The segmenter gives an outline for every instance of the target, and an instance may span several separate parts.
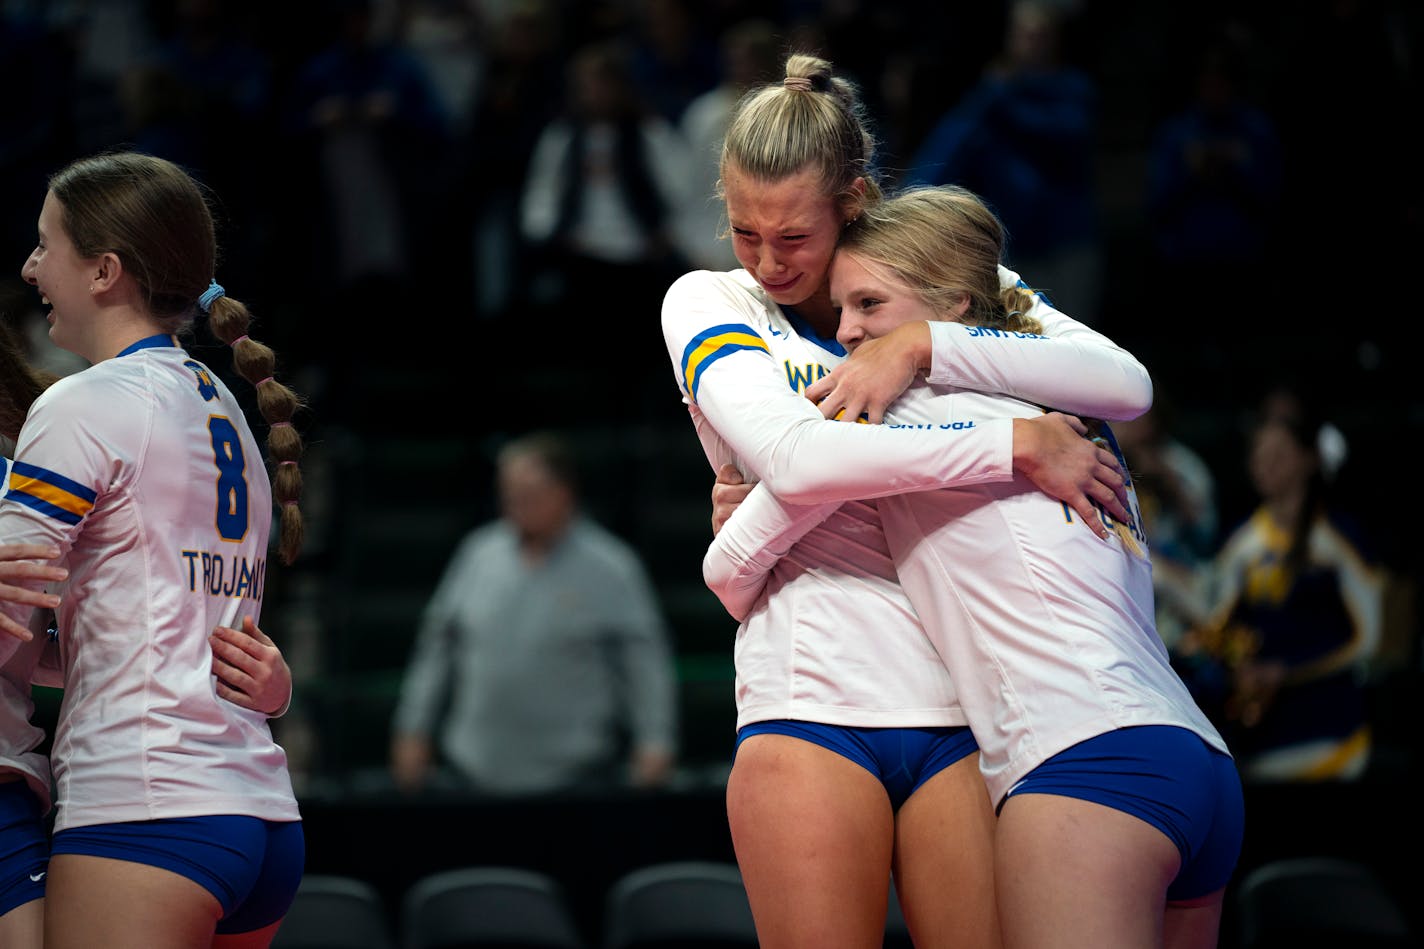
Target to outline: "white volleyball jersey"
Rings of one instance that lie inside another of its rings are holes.
[[[947,662],[979,745],[981,770],[995,802],[1039,763],[1082,740],[1119,728],[1140,725],[1176,725],[1190,730],[1224,753],[1227,747],[1174,670],[1155,626],[1151,563],[1134,492],[1129,486],[1131,523],[1114,525],[1109,515],[1101,515],[1112,531],[1107,540],[1098,539],[1068,506],[1041,493],[1024,477],[1010,482],[904,495],[881,502],[887,536],[904,586],[928,634]],[[1008,398],[917,384],[893,405],[887,423],[906,425],[978,424],[980,419],[1039,414],[1039,407]],[[1118,451],[1109,431],[1103,430],[1107,445]]]
[[[20,436],[7,495],[0,503],[0,538],[57,544],[70,571],[56,619],[65,690],[51,754],[57,793],[56,830],[97,823],[226,814],[292,821],[299,817],[283,750],[273,741],[265,715],[222,700],[215,692],[209,636],[215,625],[240,627],[243,616],[259,617],[266,577],[273,500],[263,458],[236,400],[220,380],[167,336],[155,336],[55,384],[34,403]]]
[[[828,424],[800,392],[842,359],[843,350],[782,313],[745,271],[687,274],[671,287],[664,304],[663,329],[679,385],[712,466],[735,462],[749,482],[762,482],[733,519],[755,531],[757,506],[767,503],[797,523],[786,545],[776,549],[755,581],[739,583],[737,569],[721,569],[766,540],[722,529],[704,564],[704,576],[735,618],[743,620],[737,639],[739,723],[812,711],[814,721],[864,725],[960,724],[960,710],[945,705],[941,721],[924,718],[925,698],[953,695],[938,653],[926,648],[922,631],[894,577],[875,504],[852,500],[946,485],[1006,480],[1011,474],[1012,428],[1008,419],[955,430]],[[1141,364],[1098,334],[1043,305],[1032,312],[1061,339],[1008,333],[1003,340],[934,331],[936,378],[999,371],[1007,385],[1021,377],[1031,394],[1075,412],[1129,418],[1150,405],[1151,384]],[[1070,404],[1093,386],[1071,382],[1085,373],[1119,381],[1090,394],[1097,402]],[[1018,276],[1004,269],[1000,278],[1010,285]]]
[[[909,493],[878,502],[900,580],[927,632],[951,672],[962,707],[980,747],[980,765],[995,801],[1038,764],[1081,740],[1121,727],[1161,723],[1189,728],[1222,752],[1227,747],[1177,676],[1154,626],[1150,555],[1142,535],[1134,490],[1129,492],[1133,523],[1116,525],[1110,538],[1102,541],[1066,505],[1047,496],[1022,477],[1008,483]],[[721,530],[713,544],[723,585],[743,600],[813,518],[806,508],[783,505],[755,490]],[[892,406],[886,424],[917,431],[977,427],[983,418],[1032,417],[1043,410],[1026,401],[916,384]]]
[[[32,723],[34,710],[29,677],[45,644],[43,631],[28,643],[15,640],[2,651],[16,647],[0,667],[0,775],[6,772],[21,775],[40,801],[41,813],[47,813],[52,803],[51,771],[48,758],[37,750],[46,738],[44,731]]]
[[[862,727],[960,726],[967,724],[958,708],[948,675],[899,587],[874,502],[853,501],[816,516],[817,525],[774,567],[756,608],[731,610],[740,623],[733,646],[738,729],[757,720],[788,719]],[[749,482],[775,471],[785,451],[833,457],[837,449],[809,440],[800,446],[784,447],[770,442],[782,430],[810,421],[828,434],[867,426],[829,426],[801,391],[843,358],[839,345],[803,336],[742,270],[731,273],[699,272],[680,279],[667,294],[663,315],[664,335],[679,379],[692,379],[682,392],[712,467],[735,461]]]

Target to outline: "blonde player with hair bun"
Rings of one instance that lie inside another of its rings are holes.
[[[1151,565],[1130,480],[1128,518],[1095,511],[1107,538],[1083,530],[1074,511],[1019,478],[882,497],[877,503],[897,577],[949,673],[979,751],[979,766],[998,817],[994,839],[995,884],[1003,944],[1014,949],[1056,945],[1210,947],[1217,942],[1223,895],[1241,849],[1243,823],[1242,787],[1227,746],[1176,674],[1154,625]],[[1031,291],[999,280],[1004,231],[983,201],[960,187],[909,190],[868,208],[843,231],[830,273],[830,297],[840,314],[838,340],[851,350],[913,321],[942,325],[966,341],[1012,339],[1030,347],[1043,341]],[[762,594],[771,567],[838,505],[786,506],[760,486],[722,527],[706,559],[707,580],[734,612],[748,610]],[[919,381],[889,406],[885,426],[904,431],[973,430],[999,419],[1039,417],[1046,409],[1028,400]],[[1106,424],[1095,436],[1128,469]],[[848,456],[841,471],[859,464]]]
[[[792,503],[835,503],[773,566],[763,592],[732,612],[740,623],[735,642],[737,745],[727,791],[729,826],[763,948],[882,946],[891,876],[916,945],[993,947],[1000,942],[993,890],[993,812],[954,683],[899,585],[876,502],[856,499],[1029,476],[1038,488],[1090,521],[1078,530],[1105,533],[1095,503],[1126,519],[1123,476],[1112,453],[1084,439],[1081,420],[1057,413],[988,422],[971,430],[928,430],[828,423],[805,393],[844,360],[826,276],[842,230],[881,198],[873,161],[874,142],[857,89],[817,56],[792,54],[783,79],[745,93],[728,124],[719,170],[728,234],[741,270],[692,272],[678,279],[665,294],[661,325],[675,378],[713,471],[728,466]],[[930,335],[880,349],[897,366],[923,356],[936,377],[955,382],[990,375],[1021,397],[1099,418],[1134,417],[1150,405],[1151,381],[1138,361],[1105,338],[1035,299],[1031,310],[1053,339],[992,341],[986,346]]]

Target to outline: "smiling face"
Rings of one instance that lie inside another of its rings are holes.
[[[776,182],[762,181],[729,167],[724,174],[723,186],[734,251],[739,262],[779,306],[794,306],[820,330],[834,330],[824,324],[834,316],[829,304],[827,273],[846,214],[841,203],[826,194],[816,170],[808,169]]]
[[[63,209],[55,195],[51,192],[46,195],[39,219],[37,244],[22,268],[22,278],[39,290],[43,303],[51,307],[48,317],[51,327],[50,335],[57,345],[73,352],[81,352],[81,341],[96,307],[90,289],[98,268],[98,260],[80,257],[63,225]]]
[[[853,350],[862,342],[885,335],[898,326],[908,322],[951,319],[954,315],[938,312],[917,292],[913,290],[889,268],[878,262],[865,260],[854,253],[842,250],[836,254],[830,268],[830,292],[832,305],[839,309],[839,327],[836,339],[849,350]]]

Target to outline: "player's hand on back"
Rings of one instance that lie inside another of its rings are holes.
[[[1113,517],[1124,522],[1130,522],[1125,476],[1115,455],[1087,438],[1087,427],[1078,417],[1053,412],[1031,419],[1013,419],[1013,466],[1047,494],[1069,505],[1098,536],[1106,538],[1108,530],[1094,504],[1100,505]]]

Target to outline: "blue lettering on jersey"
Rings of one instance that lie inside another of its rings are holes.
[[[1147,556],[1147,539],[1141,526],[1135,491],[1128,491],[1128,503],[1129,520],[1125,522],[1119,521],[1101,506],[1096,500],[1090,499],[1090,503],[1096,511],[1102,523],[1109,532],[1119,536],[1129,551],[1143,557]],[[1074,512],[1067,502],[1061,502],[1065,523],[1072,524],[1074,520]]]
[[[967,327],[967,334],[971,337],[984,337],[1026,339],[1043,339],[1048,338],[1040,334],[1004,330],[982,326]]]
[[[884,427],[892,429],[928,430],[939,431],[959,431],[972,429],[976,427],[974,420],[956,422],[938,423],[886,423]]]
[[[786,359],[783,363],[785,369],[789,385],[794,392],[801,393],[814,381],[826,375],[828,371],[818,363],[808,363],[802,368],[794,365]],[[856,420],[856,423],[869,424],[867,414],[863,412]],[[844,420],[844,408],[832,418],[838,421]]]
[[[803,391],[816,380],[826,376],[826,371],[824,367],[816,363],[805,364],[804,368],[793,365],[788,359],[784,364],[788,382],[792,390],[799,393]]]
[[[259,557],[250,562],[245,556],[237,557],[203,551],[181,551],[180,556],[187,561],[189,591],[228,598],[244,598],[258,601],[262,599],[265,582],[265,560]]]

